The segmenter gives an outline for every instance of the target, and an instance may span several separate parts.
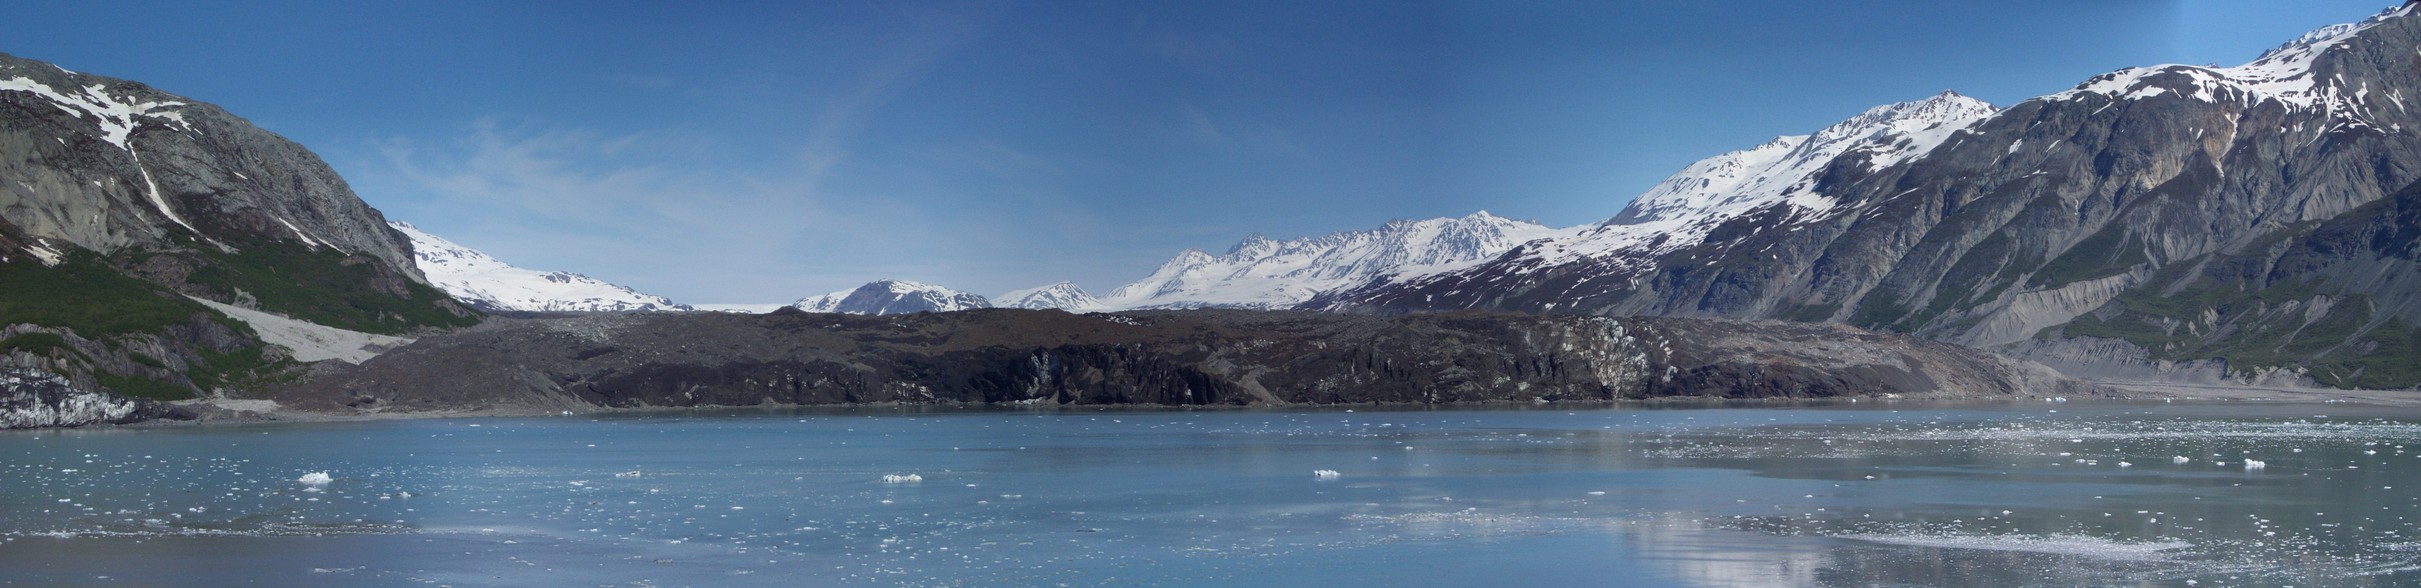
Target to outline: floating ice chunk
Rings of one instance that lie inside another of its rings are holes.
[[[2266,462],[2261,460],[2245,459],[2247,460],[2243,460],[2243,467],[2247,470],[2257,470],[2266,468]]]
[[[1322,469],[1313,471],[1316,480],[1334,480],[1341,478],[1341,472],[1334,470]]]
[[[297,479],[297,482],[313,487],[324,486],[332,483],[333,479],[328,473],[324,472],[312,472],[304,475]]]
[[[892,474],[887,474],[882,477],[882,481],[887,484],[900,484],[921,483],[924,479],[918,474],[908,474],[904,475]]]
[[[2124,461],[2122,461],[2117,464],[2117,466],[2123,468],[2130,467],[2135,464]]]
[[[634,478],[639,477],[642,475],[640,471],[627,471],[615,474],[615,477],[622,478]]]
[[[2182,456],[2173,456],[2172,461],[2175,464],[2183,464],[2190,463],[2192,459]]]

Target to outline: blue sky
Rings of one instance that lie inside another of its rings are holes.
[[[1601,220],[1687,162],[1782,135],[1807,133],[1872,106],[1953,90],[2002,105],[2063,89],[2104,70],[2161,63],[2238,64],[2313,27],[2361,19],[2389,4],[2380,0],[2046,0],[2022,3],[1918,1],[1416,2],[326,2],[73,2],[18,6],[0,51],[136,81],[219,105],[314,149],[385,213],[525,267],[577,271],[690,303],[783,302],[891,276],[990,294],[1067,279],[1103,294],[1189,246],[1218,252],[1250,232],[1288,238],[1482,210],[1562,227]]]

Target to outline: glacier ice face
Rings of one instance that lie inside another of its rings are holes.
[[[128,421],[142,409],[140,402],[119,396],[77,389],[62,376],[38,369],[12,367],[0,369],[0,429],[44,427],[67,427]]]
[[[524,269],[418,229],[407,222],[390,221],[390,226],[410,238],[416,263],[432,284],[470,305],[488,310],[554,312],[688,311],[693,309],[660,296],[644,294],[631,289],[578,274]]]

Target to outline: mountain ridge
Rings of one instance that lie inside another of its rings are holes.
[[[603,312],[692,311],[693,307],[579,274],[557,271],[551,272],[522,268],[427,232],[404,221],[389,220],[390,226],[410,238],[417,265],[434,285],[470,305],[488,311],[557,312]]]
[[[984,297],[939,286],[906,280],[887,279],[868,283],[857,288],[804,298],[790,306],[806,312],[875,315],[905,314],[924,312],[945,312],[989,308],[993,305]]]
[[[1462,271],[1326,294],[1309,308],[1366,312],[1408,312],[1467,308],[1619,315],[1709,316],[1838,322],[1993,348],[2075,369],[2064,346],[2120,343],[2146,348],[2130,373],[2158,378],[2161,362],[2219,360],[2230,382],[2286,380],[2334,386],[2411,387],[2421,379],[2391,367],[2421,360],[2400,345],[2421,313],[2396,287],[2411,269],[2355,258],[2386,253],[2315,244],[2313,230],[2335,220],[2402,231],[2403,216],[2354,222],[2421,178],[2421,120],[2403,104],[2402,89],[2421,91],[2421,74],[2410,67],[2421,30],[2409,3],[2350,26],[2324,28],[2238,67],[2162,66],[2123,69],[1997,111],[1939,136],[1920,154],[1898,141],[1842,151],[1806,177],[1807,196],[1824,207],[1769,201],[1682,231],[1627,232],[1602,226],[1566,241],[1538,243]],[[2320,336],[2278,310],[2291,299],[2314,320],[2347,321]],[[2204,292],[2218,283],[2244,295],[2210,291],[2194,304],[2160,308],[2153,293]],[[2240,266],[2277,268],[2293,259],[2325,259],[2290,271],[2253,271]]]

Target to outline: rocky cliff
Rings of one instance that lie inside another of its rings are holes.
[[[50,373],[76,393],[169,400],[194,396],[297,369],[289,352],[263,342],[251,326],[205,307],[196,298],[351,330],[393,334],[470,325],[478,316],[428,285],[414,265],[410,245],[312,152],[214,106],[125,80],[77,73],[49,64],[0,55],[0,365]],[[28,391],[48,379],[15,378]],[[0,393],[27,393],[0,384]]]
[[[769,404],[918,403],[1229,405],[1602,401],[1678,396],[1731,398],[1868,396],[1999,397],[2083,394],[2092,390],[2043,368],[1945,344],[1827,325],[1683,319],[1575,317],[1468,313],[1381,317],[1292,312],[1170,311],[1078,315],[1057,311],[996,309],[883,317],[785,312],[765,315],[695,314],[498,319],[464,332],[433,337],[268,396],[288,407],[343,412],[503,409],[583,411],[602,407],[747,406]]]

